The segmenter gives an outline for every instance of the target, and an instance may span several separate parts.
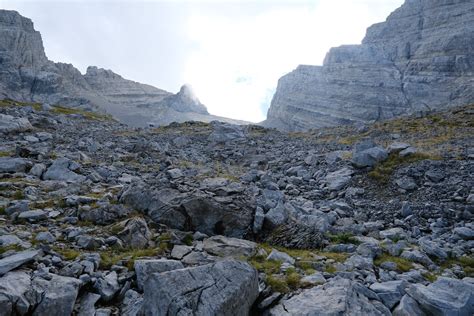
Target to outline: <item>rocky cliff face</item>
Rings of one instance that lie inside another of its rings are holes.
[[[46,57],[40,33],[34,29],[32,21],[14,11],[0,10],[0,98],[6,98],[22,101],[29,101],[53,104],[57,104],[88,109],[97,109],[108,112],[121,121],[132,126],[138,126],[159,125],[192,120],[208,122],[214,120],[219,120],[239,124],[243,122],[210,115],[205,107],[192,92],[189,87],[184,86],[179,93],[175,94],[147,85],[125,79],[111,71],[91,66],[83,76],[72,64],[54,63]]]
[[[396,116],[474,102],[474,2],[463,0],[407,0],[404,5],[391,14],[386,21],[369,27],[361,45],[346,45],[331,49],[325,58],[323,66],[300,66],[295,70],[280,79],[264,125],[275,127],[285,130],[298,130],[351,123],[388,119]]]

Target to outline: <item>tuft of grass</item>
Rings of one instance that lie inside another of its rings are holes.
[[[74,260],[81,254],[80,251],[73,249],[66,248],[66,249],[55,248],[54,250],[64,258],[65,260],[69,261]]]
[[[185,245],[190,246],[192,246],[194,240],[193,235],[189,234],[188,234],[181,240]]]
[[[391,176],[395,169],[403,165],[409,164],[420,161],[429,159],[434,160],[441,159],[437,156],[431,155],[424,153],[416,153],[404,157],[400,157],[398,153],[392,153],[386,160],[376,165],[373,170],[368,173],[369,177],[370,177],[381,183],[385,184],[389,182]]]
[[[17,200],[21,200],[24,199],[25,195],[24,197],[24,194],[22,190],[17,190],[17,192],[16,190],[12,196],[13,198]]]
[[[426,272],[428,273],[422,273],[422,276],[427,280],[432,283],[436,281],[438,277],[438,276],[432,273]]]
[[[301,287],[301,275],[298,273],[293,269],[288,269],[286,272],[286,283],[289,288],[293,290],[295,290]]]
[[[446,260],[441,266],[444,269],[452,267],[454,265],[458,265],[462,267],[467,277],[474,277],[474,257],[470,256],[463,256],[458,258]]]
[[[355,238],[354,238],[353,234],[349,233],[341,233],[339,234],[333,235],[329,234],[328,237],[331,242],[335,243],[352,244],[357,245],[361,243]]]
[[[5,215],[6,213],[5,214],[6,207],[4,206],[0,206],[0,215]]]
[[[269,275],[266,280],[267,285],[271,287],[274,292],[286,293],[290,290],[287,283],[285,278],[280,276]]]
[[[279,272],[281,264],[281,261],[271,260],[266,260],[266,258],[267,257],[258,255],[253,257],[249,258],[249,263],[256,269],[260,272],[264,273],[268,275],[274,274]]]
[[[397,265],[397,269],[401,272],[406,272],[410,271],[413,267],[413,263],[410,261],[406,259],[399,257],[392,256],[385,253],[375,259],[374,264],[379,267],[382,263],[387,262],[393,262]]]
[[[6,151],[0,151],[0,157],[10,157],[12,154],[12,152]]]
[[[331,264],[327,264],[329,265],[326,265],[325,270],[325,272],[333,274],[333,273],[337,272],[337,270],[335,266]]]

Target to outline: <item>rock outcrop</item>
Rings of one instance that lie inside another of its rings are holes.
[[[210,115],[205,107],[185,84],[176,95],[152,86],[125,79],[112,71],[90,66],[84,76],[72,64],[57,63],[50,61],[45,54],[41,34],[33,28],[33,22],[14,11],[0,10],[0,99],[11,99],[19,101],[36,102],[55,104],[107,112],[122,122],[132,126],[164,125],[173,122],[182,122],[191,120],[208,122],[216,120],[240,124],[245,122]]]
[[[404,5],[391,14],[385,22],[376,24],[368,28],[367,33],[361,45],[346,45],[331,49],[327,55],[322,66],[299,65],[295,70],[280,79],[264,125],[290,131],[388,119],[402,115],[459,105],[474,103],[474,2],[464,0],[407,0]]]

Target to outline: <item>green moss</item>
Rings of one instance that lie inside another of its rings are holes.
[[[188,246],[192,246],[193,242],[194,239],[192,234],[187,234],[182,240],[183,243]]]
[[[374,179],[381,183],[388,183],[392,174],[395,170],[397,168],[403,165],[410,164],[418,161],[430,159],[435,160],[440,158],[436,156],[423,153],[416,153],[403,157],[402,157],[397,153],[392,153],[386,160],[376,165],[373,170],[369,172],[368,176]]]
[[[410,271],[413,267],[413,263],[410,261],[406,259],[399,257],[392,256],[384,253],[375,260],[374,263],[376,266],[380,266],[382,263],[387,262],[393,262],[397,265],[397,269],[401,272],[406,272]]]

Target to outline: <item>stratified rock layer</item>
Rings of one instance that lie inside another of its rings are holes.
[[[474,98],[474,2],[463,0],[407,0],[404,5],[391,14],[385,22],[373,25],[368,30],[362,45],[346,45],[331,49],[325,59],[323,66],[313,66],[301,65],[295,70],[280,79],[264,125],[290,131],[360,122],[388,119],[401,115],[422,111],[472,103]]]
[[[193,120],[209,122],[213,120],[217,120],[235,123],[244,123],[208,114],[206,107],[197,98],[188,86],[183,86],[178,94],[173,94],[155,87],[128,80],[111,71],[91,66],[83,76],[72,64],[56,63],[49,61],[45,54],[41,34],[33,28],[33,22],[14,11],[0,10],[0,100],[5,98],[21,101],[63,105],[88,109],[99,109],[111,114],[122,122],[134,126],[162,125],[174,122],[181,122]]]

